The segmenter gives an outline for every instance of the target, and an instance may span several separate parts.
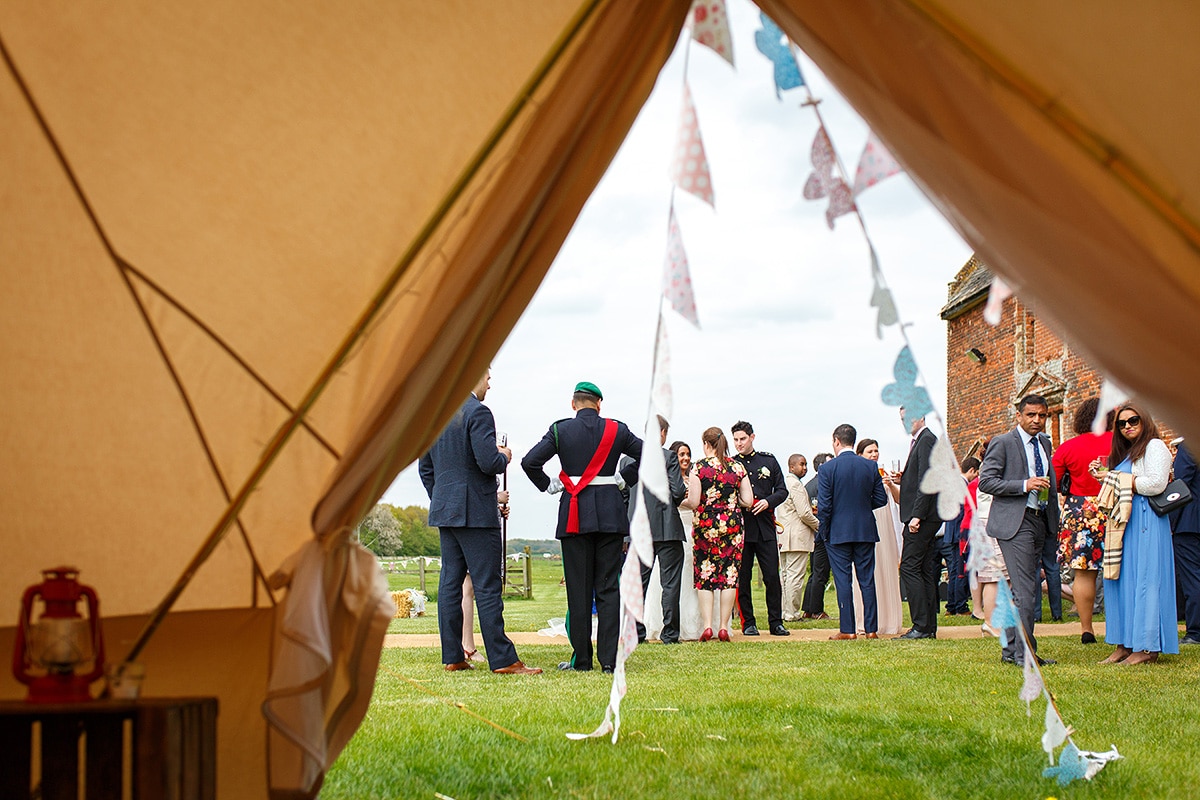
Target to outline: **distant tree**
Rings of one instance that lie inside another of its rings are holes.
[[[440,556],[440,537],[437,528],[428,526],[428,509],[420,506],[411,505],[403,508],[391,507],[391,511],[400,527],[403,546],[398,554],[408,556]]]
[[[385,504],[377,504],[368,514],[359,527],[359,533],[362,544],[378,556],[393,556],[401,554],[402,542],[402,528],[394,514],[392,506]]]

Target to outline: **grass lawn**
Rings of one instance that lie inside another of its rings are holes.
[[[632,655],[620,740],[568,741],[564,733],[590,731],[600,722],[611,684],[609,675],[550,672],[530,679],[443,671],[437,649],[385,650],[369,715],[327,778],[322,798],[530,798],[887,797],[912,798],[997,797],[1039,798],[1196,797],[1200,781],[1196,711],[1200,706],[1200,649],[1191,649],[1146,668],[1101,667],[1096,663],[1110,648],[1080,645],[1075,638],[1044,637],[1042,651],[1061,662],[1046,669],[1046,679],[1080,748],[1104,750],[1115,743],[1126,759],[1112,763],[1093,780],[1062,787],[1040,775],[1046,761],[1040,747],[1045,702],[1035,702],[1031,718],[1018,698],[1021,670],[1000,664],[995,640],[811,642],[773,641],[642,646]],[[511,630],[531,630],[563,612],[554,561],[536,572],[535,601],[507,601],[506,616]],[[570,655],[566,645],[520,646],[526,662],[547,668]],[[431,617],[394,623],[392,632],[432,632]],[[460,704],[526,738],[520,742],[452,705]]]

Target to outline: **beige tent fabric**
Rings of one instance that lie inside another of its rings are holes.
[[[352,527],[398,472],[428,445],[515,324],[639,110],[678,37],[688,0],[533,0],[504,4],[212,0],[193,4],[147,4],[126,0],[47,4],[0,0],[0,227],[0,357],[6,380],[0,390],[1,499],[6,510],[0,583],[15,592],[52,565],[72,563],[99,593],[106,616],[147,613],[185,574],[190,580],[142,661],[185,609],[245,608],[275,601],[262,579],[317,535],[333,559],[320,573],[340,576],[362,554],[345,548]],[[189,683],[196,664],[182,655],[153,666],[165,679],[147,691],[192,686],[221,696],[221,770],[264,752],[263,723],[227,727],[247,706],[243,690]],[[324,709],[328,764],[355,726],[371,687],[362,683],[326,693],[345,707]],[[221,797],[263,796],[265,767],[257,762],[236,786],[223,779]],[[270,643],[264,632],[230,642],[249,663],[263,663]],[[330,622],[332,664],[350,664],[336,619]],[[310,786],[312,768],[294,760],[298,772],[278,786]],[[347,592],[322,601],[371,614]],[[280,609],[286,618],[314,598],[299,592]],[[284,693],[304,680],[279,671],[275,688]],[[267,679],[252,671],[249,692],[261,702]],[[127,636],[109,655],[120,659],[133,643]]]
[[[1125,3],[952,0],[874,0],[850,4],[829,0],[762,0],[761,5],[844,93],[933,200],[978,252],[1093,360],[1182,428],[1200,431],[1200,352],[1184,332],[1200,306],[1200,155],[1195,145],[1200,105],[1190,100],[1191,86],[1200,75],[1200,6],[1163,0],[1141,3],[1133,10]]]

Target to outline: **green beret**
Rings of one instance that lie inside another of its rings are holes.
[[[575,387],[574,392],[586,392],[594,395],[601,400],[603,400],[603,395],[599,388],[594,383],[586,381],[580,381]]]

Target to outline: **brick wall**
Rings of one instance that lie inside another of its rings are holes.
[[[1085,399],[1099,395],[1102,376],[1076,352],[1062,338],[1015,297],[1004,302],[1000,323],[992,327],[982,318],[986,292],[973,303],[958,307],[947,321],[947,431],[959,460],[976,450],[980,441],[1012,429],[1015,424],[1015,403],[1023,394],[1035,393],[1047,397],[1052,415],[1046,429],[1055,446],[1071,436],[1074,410]],[[952,300],[978,266],[973,257],[949,286]],[[1156,419],[1164,439],[1169,442],[1174,434],[1170,425]],[[974,347],[987,357],[981,364],[966,355]]]

